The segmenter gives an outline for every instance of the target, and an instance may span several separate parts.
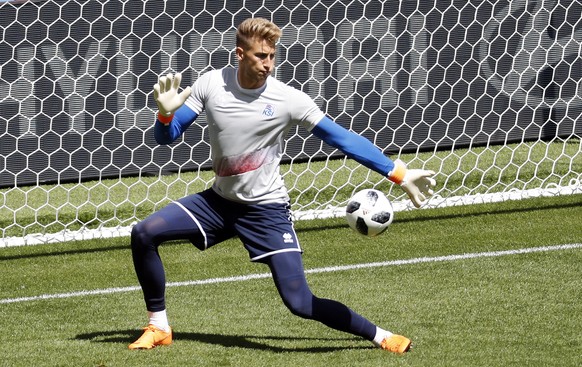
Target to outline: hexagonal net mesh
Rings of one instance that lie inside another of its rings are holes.
[[[326,113],[343,126],[372,140],[385,154],[403,159],[411,166],[437,170],[438,191],[427,207],[512,199],[549,194],[580,193],[582,85],[581,81],[582,5],[575,1],[436,1],[312,0],[218,1],[95,1],[16,1],[0,3],[0,246],[127,234],[127,228],[170,201],[210,186],[213,180],[204,114],[173,146],[156,146],[151,128],[157,111],[151,89],[160,74],[182,71],[184,88],[208,70],[236,64],[233,54],[235,27],[247,17],[265,17],[277,23],[284,31],[277,50],[277,78],[309,94]],[[291,194],[293,208],[297,219],[339,214],[349,197],[360,188],[376,187],[387,193],[399,211],[409,208],[401,190],[298,128],[288,136],[282,171]]]

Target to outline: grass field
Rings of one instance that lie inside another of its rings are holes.
[[[310,284],[315,294],[340,300],[380,325],[413,338],[414,350],[400,357],[374,348],[368,342],[291,315],[281,303],[264,266],[252,263],[237,239],[204,253],[185,243],[169,243],[160,248],[168,276],[168,313],[175,332],[175,344],[148,351],[131,351],[126,348],[145,325],[145,310],[132,266],[127,238],[0,249],[3,282],[0,288],[0,318],[3,327],[0,366],[330,366],[579,366],[582,360],[582,267],[582,194],[502,203],[398,213],[388,233],[376,239],[363,238],[348,229],[343,219],[300,221],[296,226],[305,251],[304,258]],[[555,247],[564,244],[575,244],[569,248]]]

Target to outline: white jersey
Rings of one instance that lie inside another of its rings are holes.
[[[192,93],[185,103],[191,109],[198,114],[206,111],[213,169],[215,173],[213,188],[218,194],[233,201],[257,204],[289,201],[289,196],[279,169],[284,147],[284,139],[290,129],[296,125],[300,125],[310,131],[325,115],[308,95],[269,76],[262,88],[249,90],[241,88],[237,81],[237,68],[227,67],[204,74],[193,84]]]

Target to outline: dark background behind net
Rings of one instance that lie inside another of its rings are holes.
[[[234,28],[247,17],[260,16],[271,19],[285,30],[278,51],[277,78],[308,93],[337,122],[367,137],[387,154],[438,150],[580,136],[582,132],[580,84],[582,69],[579,49],[582,38],[582,5],[575,1],[455,1],[451,2],[381,1],[267,1],[252,8],[240,1],[126,1],[44,1],[0,5],[0,187],[41,183],[68,182],[133,175],[154,175],[201,168],[210,169],[209,146],[204,141],[204,115],[172,146],[157,146],[151,129],[157,108],[150,93],[160,74],[180,70],[184,75],[182,86],[190,85],[202,72],[234,64]],[[290,133],[284,161],[305,159],[314,154],[319,158],[341,154],[322,144],[300,128]]]

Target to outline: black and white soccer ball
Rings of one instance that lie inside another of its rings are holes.
[[[353,195],[346,207],[346,219],[350,227],[358,233],[371,237],[377,236],[385,231],[389,227],[393,220],[394,213],[392,203],[381,191],[373,189],[364,189]]]

